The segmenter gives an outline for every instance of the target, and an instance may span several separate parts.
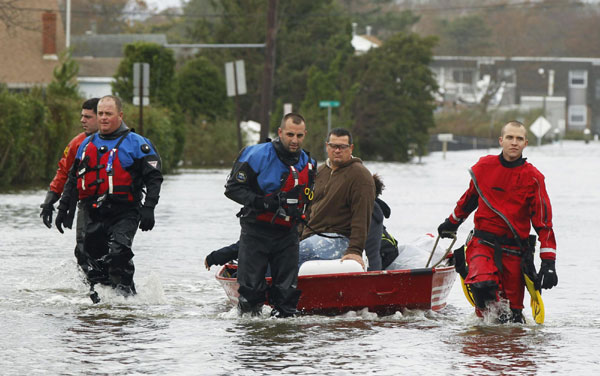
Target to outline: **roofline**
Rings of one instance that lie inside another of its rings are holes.
[[[476,61],[480,63],[502,61],[516,61],[521,62],[525,61],[538,62],[579,62],[590,63],[594,65],[600,65],[600,58],[578,57],[557,57],[523,56],[512,56],[514,57],[506,56],[433,56],[433,60],[445,61],[449,60],[453,60]]]
[[[38,87],[45,87],[49,84],[48,83],[38,82],[39,83],[18,82],[14,82],[10,83],[5,83],[6,87],[9,89],[28,89]]]
[[[168,48],[265,48],[267,43],[261,43],[259,44],[165,44],[164,46]]]

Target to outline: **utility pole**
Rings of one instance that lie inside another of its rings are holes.
[[[259,143],[264,141],[268,136],[269,128],[270,108],[272,100],[274,67],[275,61],[276,20],[276,16],[278,0],[269,0],[267,20],[266,48],[261,97],[261,126]]]

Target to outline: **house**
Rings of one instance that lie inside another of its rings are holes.
[[[89,33],[71,37],[71,44],[73,48],[72,56],[79,65],[79,71],[78,80],[80,91],[84,97],[88,98],[95,97],[99,97],[112,94],[112,90],[111,83],[114,82],[114,76],[124,55],[124,49],[125,45],[139,41],[151,42],[161,45],[167,45],[167,40],[165,34],[100,34]]]
[[[5,85],[12,90],[27,90],[35,86],[44,87],[52,81],[54,68],[58,65],[59,53],[65,49],[65,36],[58,1],[54,0],[20,0],[16,9],[4,8],[5,13],[12,12],[5,22],[0,21],[0,83]]]
[[[366,35],[357,35],[357,23],[353,23],[352,26],[353,29],[352,34],[351,44],[355,51],[355,55],[361,55],[367,52],[372,48],[376,48],[382,45],[382,41],[371,34],[372,26],[366,26]]]
[[[496,96],[498,108],[520,108],[525,109],[538,108],[542,109],[553,128],[554,132],[579,131],[589,130],[596,134],[600,134],[600,58],[540,57],[481,57],[459,56],[434,56],[430,67],[435,74],[444,102],[456,102],[476,103],[480,99],[482,92],[496,84],[499,89]]]

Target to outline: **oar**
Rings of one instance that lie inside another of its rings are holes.
[[[455,243],[457,239],[455,233],[451,233],[453,239],[450,245],[447,249],[445,253],[439,261],[431,267],[435,267],[441,263],[446,257],[450,252],[452,247]],[[434,254],[440,239],[440,235],[438,235],[426,265],[426,269],[429,265]]]
[[[438,244],[440,239],[440,235],[438,235],[435,242],[432,250],[429,257],[425,267],[427,268],[428,267],[431,260]]]

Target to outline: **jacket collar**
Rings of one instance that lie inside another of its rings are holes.
[[[98,136],[102,139],[107,140],[112,140],[118,138],[130,130],[127,125],[123,122],[121,122],[121,124],[119,128],[112,133],[108,134],[102,134],[98,132]]]
[[[285,164],[289,166],[295,165],[299,162],[301,151],[301,149],[296,152],[291,152],[285,149],[279,138],[276,138],[271,142],[274,148],[279,159]]]
[[[501,165],[507,168],[512,168],[517,167],[523,165],[526,161],[527,158],[523,158],[522,154],[517,160],[510,162],[504,159],[502,152],[499,154],[499,158]]]

